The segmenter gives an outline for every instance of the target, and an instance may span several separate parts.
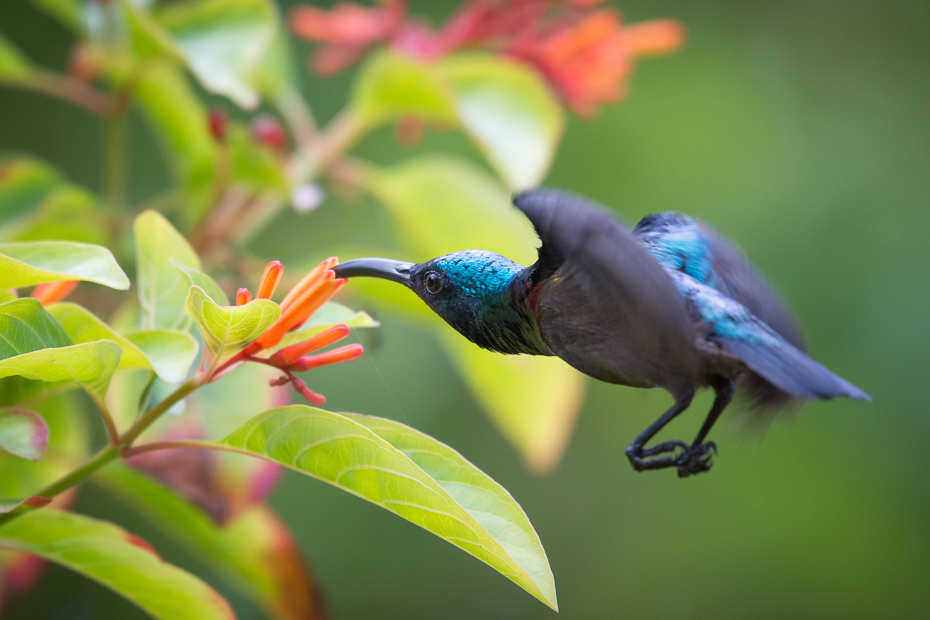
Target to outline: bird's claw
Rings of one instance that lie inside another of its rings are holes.
[[[711,470],[713,459],[718,453],[716,442],[711,441],[705,443],[688,447],[681,455],[678,459],[677,463],[678,469],[678,477],[683,478]]]
[[[635,470],[639,472],[647,470],[676,466],[690,446],[681,440],[670,440],[648,448],[644,448],[633,444],[627,447],[626,454]],[[684,451],[678,456],[668,456],[658,457],[657,455],[670,452],[675,452],[679,447]]]

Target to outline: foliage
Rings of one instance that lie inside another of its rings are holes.
[[[346,282],[335,279],[330,258],[294,281],[280,302],[273,299],[284,268],[274,260],[262,272],[255,295],[233,283],[259,274],[241,245],[290,203],[300,212],[313,211],[323,193],[316,180],[374,196],[399,227],[408,261],[476,245],[530,262],[535,238],[528,224],[509,207],[509,192],[537,185],[547,174],[565,128],[565,107],[589,117],[599,105],[618,100],[636,54],[673,50],[681,41],[681,27],[669,21],[622,27],[616,11],[573,2],[469,2],[440,29],[430,31],[394,0],[374,7],[298,8],[289,17],[294,33],[322,43],[311,64],[329,74],[362,60],[343,111],[321,130],[300,90],[295,53],[273,0],[188,0],[172,3],[90,0],[32,0],[77,37],[66,74],[39,68],[0,33],[0,85],[35,90],[85,108],[102,120],[106,151],[104,192],[98,197],[32,156],[11,154],[0,159],[0,529],[0,578],[15,576],[30,586],[38,575],[29,555],[63,565],[102,583],[156,617],[230,617],[227,601],[198,578],[161,560],[145,542],[113,525],[68,512],[74,487],[90,477],[134,508],[275,618],[317,618],[325,615],[312,575],[285,525],[264,505],[282,466],[323,480],[409,520],[483,561],[556,610],[555,584],[544,550],[525,513],[509,493],[453,449],[409,427],[387,419],[286,404],[286,385],[316,407],[326,401],[297,374],[360,357],[358,343],[325,350],[355,330],[378,326],[370,315],[330,301]],[[468,388],[533,471],[550,471],[561,458],[584,394],[580,375],[551,359],[491,357],[442,330],[440,340]],[[487,171],[452,156],[424,155],[380,167],[347,155],[354,143],[386,124],[396,124],[401,138],[414,142],[425,126],[461,131],[489,165]],[[173,188],[147,205],[130,204],[125,187],[126,117],[138,108],[162,145]],[[402,310],[432,330],[437,322],[407,295],[363,285],[356,288],[374,303]],[[107,433],[107,443],[92,450],[85,426],[69,413],[91,404]],[[234,117],[205,103],[218,97],[241,109]],[[275,112],[241,121],[263,104]],[[608,64],[587,67],[586,54]],[[259,458],[229,460],[230,452]],[[132,280],[120,265],[135,266]]]

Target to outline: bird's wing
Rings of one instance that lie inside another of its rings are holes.
[[[859,400],[871,400],[863,391],[830,371],[790,343],[742,304],[718,290],[697,281],[681,271],[670,269],[670,275],[686,299],[689,309],[709,327],[708,338],[729,354],[739,359],[757,376],[781,391],[796,397],[818,399],[843,396]]]
[[[545,189],[538,189],[515,196],[514,204],[530,219],[542,241],[534,284],[543,284],[540,300],[540,321],[547,341],[554,352],[577,368],[599,379],[631,385],[656,385],[667,387],[670,379],[679,386],[699,382],[700,361],[695,348],[695,331],[681,298],[670,279],[658,263],[605,208],[569,192]]]
[[[664,266],[685,273],[701,283],[712,287],[741,304],[800,352],[806,351],[806,344],[801,331],[785,303],[763,275],[752,265],[737,244],[706,223],[679,212],[664,212],[645,217],[635,228],[634,234]],[[741,383],[752,402],[766,407],[779,408],[790,400],[789,394],[757,375],[747,375]]]

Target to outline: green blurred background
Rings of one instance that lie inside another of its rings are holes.
[[[813,357],[873,395],[873,405],[843,401],[811,404],[793,419],[777,421],[765,435],[745,431],[740,409],[732,407],[714,433],[721,453],[711,474],[679,481],[671,471],[636,474],[629,465],[622,448],[668,406],[668,395],[591,382],[577,429],[561,465],[550,477],[533,478],[473,401],[431,333],[369,304],[384,326],[368,342],[370,354],[357,363],[319,371],[314,386],[327,393],[327,407],[399,419],[451,445],[508,489],[524,507],[548,552],[564,618],[925,617],[930,606],[930,420],[925,379],[930,360],[930,74],[930,3],[911,0],[872,2],[812,0],[784,2],[628,0],[619,5],[628,21],[673,16],[688,26],[689,42],[679,54],[639,63],[626,103],[604,110],[594,123],[571,119],[547,184],[570,188],[610,205],[632,222],[650,212],[677,208],[707,219],[736,240],[783,293],[806,329]],[[293,528],[337,618],[544,618],[556,615],[487,566],[401,519],[350,495],[294,474],[287,475],[270,501]],[[38,154],[79,184],[100,188],[101,143],[95,117],[38,95],[3,88],[0,92],[0,149]],[[397,247],[391,221],[368,198],[335,196],[310,215],[281,214],[250,247],[261,258],[307,263],[348,247],[386,253]],[[9,607],[8,618],[136,618],[143,614],[114,594],[64,569],[52,567],[32,596]],[[0,2],[0,29],[38,63],[61,70],[71,43],[70,34],[23,0]],[[168,560],[197,571],[234,602],[244,618],[262,616],[179,549],[100,490],[86,484],[76,510],[113,519],[154,543]],[[159,193],[168,181],[167,167],[140,116],[132,122],[131,197],[136,202]],[[485,166],[465,138],[455,133],[429,133],[415,151],[398,146],[387,128],[368,137],[355,151],[378,163],[395,163],[421,150],[460,153]],[[305,76],[305,94],[323,121],[332,116],[345,99],[350,74],[326,80]],[[689,438],[696,431],[711,400],[706,393],[663,437]],[[456,3],[420,1],[412,9],[440,20]]]

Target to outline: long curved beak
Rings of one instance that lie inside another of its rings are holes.
[[[362,258],[352,260],[339,264],[333,268],[336,278],[372,277],[390,280],[409,286],[411,269],[415,267],[414,263],[403,262],[384,258]]]

